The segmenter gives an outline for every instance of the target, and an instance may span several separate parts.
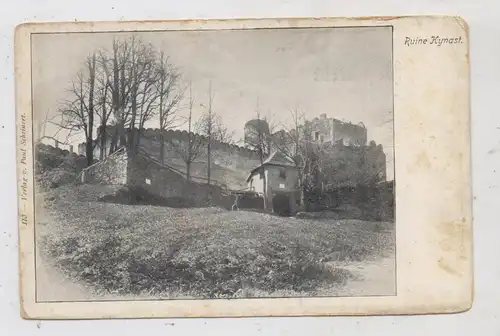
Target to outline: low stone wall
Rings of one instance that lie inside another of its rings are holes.
[[[127,185],[131,187],[141,188],[152,194],[166,199],[173,198],[182,198],[188,200],[197,206],[212,204],[217,205],[222,202],[223,197],[221,188],[213,185],[208,185],[189,181],[181,175],[168,167],[142,155],[138,154],[133,156],[129,157],[127,171]]]
[[[81,183],[115,185],[123,185],[136,190],[143,190],[148,194],[189,206],[207,206],[212,205],[227,208],[231,207],[233,201],[227,191],[222,187],[216,185],[187,180],[181,173],[172,168],[162,164],[152,158],[140,153],[134,154],[128,153],[125,149],[110,155],[106,159],[91,166],[82,171],[81,179]]]
[[[124,150],[120,150],[111,155],[104,160],[97,163],[82,170],[81,177],[81,183],[116,185],[125,185],[127,181],[128,153]]]

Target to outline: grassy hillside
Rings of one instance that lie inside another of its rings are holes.
[[[240,211],[232,212],[216,208],[178,209],[164,207],[109,204],[97,202],[99,196],[111,192],[110,187],[82,185],[77,187],[60,187],[40,195],[39,201],[45,204],[45,216],[40,216],[37,231],[41,253],[54,261],[55,265],[73,278],[86,282],[101,293],[133,294],[175,298],[196,297],[214,298],[249,297],[266,295],[289,296],[313,295],[320,292],[335,296],[334,288],[343,285],[349,277],[349,272],[331,267],[329,262],[378,258],[394,245],[393,224],[350,220],[310,220],[279,217],[261,213]]]

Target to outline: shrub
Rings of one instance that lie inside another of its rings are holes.
[[[48,170],[35,176],[37,184],[40,188],[44,190],[56,188],[62,185],[77,182],[78,176],[76,172],[59,168]]]
[[[56,188],[62,185],[78,182],[78,177],[81,170],[85,167],[86,161],[85,157],[81,156],[46,145],[38,144],[35,148],[35,179],[39,188],[46,190]]]

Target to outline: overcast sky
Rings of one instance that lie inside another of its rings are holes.
[[[392,63],[392,28],[379,27],[375,28],[291,29],[279,29],[212,31],[180,31],[135,33],[146,43],[150,43],[170,57],[173,63],[180,68],[185,82],[191,81],[195,105],[195,118],[205,111],[199,104],[206,104],[209,84],[211,80],[214,96],[213,107],[231,131],[235,131],[236,140],[242,137],[245,122],[255,117],[257,101],[262,114],[269,116],[276,123],[287,123],[291,121],[289,109],[297,105],[301,107],[309,120],[325,112],[329,117],[348,120],[354,123],[363,122],[368,130],[368,139],[382,144],[387,155],[388,167],[387,171],[388,179],[393,179],[393,122]],[[85,58],[97,48],[111,48],[112,39],[121,33],[74,33],[70,34],[41,34],[32,36],[34,116],[38,120],[54,116],[60,101],[67,98],[66,90],[78,71],[82,68]],[[157,119],[150,121],[147,127],[157,128]],[[45,135],[51,135],[55,130],[48,125]],[[80,142],[82,138],[74,138],[74,142]]]

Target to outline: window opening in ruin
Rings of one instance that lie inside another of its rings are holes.
[[[286,179],[286,169],[280,169],[279,177],[282,179]]]

